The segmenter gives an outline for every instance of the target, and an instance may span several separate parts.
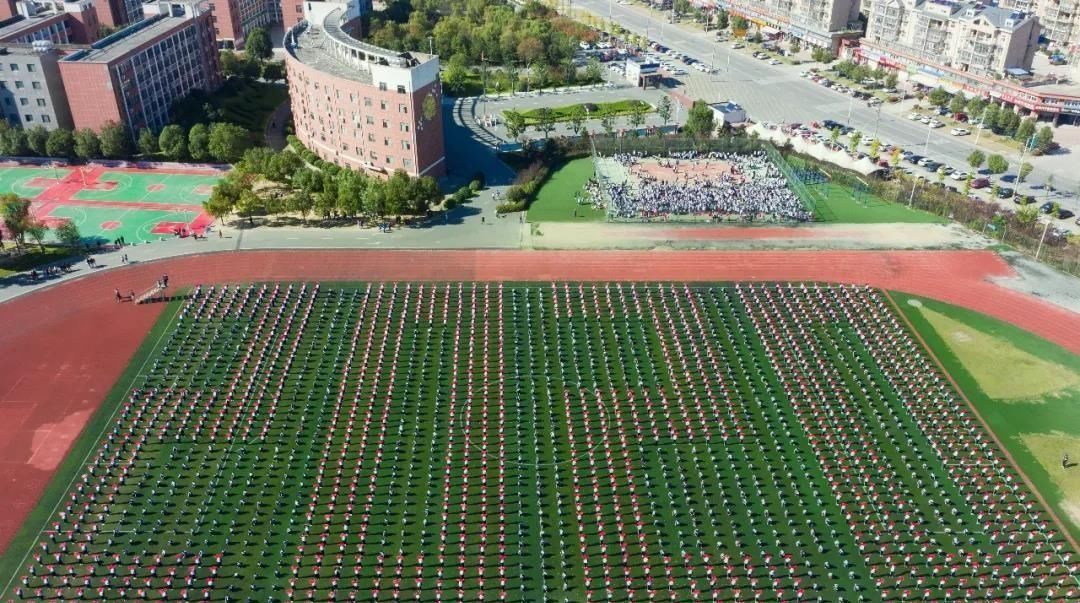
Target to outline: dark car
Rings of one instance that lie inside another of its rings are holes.
[[[944,165],[943,164],[935,161],[931,161],[924,166],[927,171],[931,172],[935,172]]]
[[[825,119],[822,123],[825,128],[830,130],[842,126],[837,122],[830,119]]]
[[[1035,203],[1036,199],[1030,195],[1017,195],[1013,200],[1019,205],[1025,206],[1030,204]]]
[[[990,181],[986,178],[977,178],[972,181],[971,186],[974,189],[981,189],[990,186]]]
[[[1052,212],[1054,208],[1054,203],[1049,201],[1041,205],[1039,209],[1042,214],[1048,214]]]
[[[906,157],[906,161],[913,164],[916,164],[925,157],[915,154],[913,154]]]
[[[997,196],[1003,199],[1008,198],[1014,195],[1015,191],[1013,188],[1007,187],[1000,187],[997,192]]]
[[[1065,209],[1059,209],[1057,213],[1057,219],[1067,219],[1071,218],[1075,215],[1072,211]]]

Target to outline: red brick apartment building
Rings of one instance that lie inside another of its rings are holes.
[[[197,89],[210,91],[220,87],[218,52],[209,12],[198,4],[162,2],[158,7],[160,13],[128,27],[62,59],[59,64],[75,127],[97,129],[110,120],[126,125],[133,134],[145,127],[157,131],[169,123],[169,111],[174,101]]]

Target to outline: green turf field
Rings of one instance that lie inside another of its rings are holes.
[[[810,187],[816,201],[816,221],[830,223],[947,223],[947,220],[939,216],[898,204],[885,201],[869,193],[857,199],[850,188],[839,185],[830,185],[826,187],[819,185]]]
[[[581,158],[572,160],[556,168],[537,194],[527,213],[527,219],[532,222],[598,221],[604,219],[607,213],[603,210],[598,210],[589,205],[582,205],[577,203],[575,196],[584,194],[584,188],[587,181],[595,175],[592,158]]]
[[[130,243],[151,242],[174,236],[166,233],[158,234],[151,232],[158,222],[179,222],[188,224],[198,216],[199,212],[185,211],[178,212],[140,209],[119,209],[111,207],[97,207],[73,204],[56,206],[50,213],[50,217],[65,218],[74,221],[84,239],[108,242],[123,236]],[[119,222],[118,226],[109,228],[111,222]]]
[[[1080,471],[1061,469],[1060,459],[1063,452],[1080,461],[1080,357],[1026,331],[982,314],[936,301],[898,293],[895,297],[901,308],[1016,460],[1022,469],[1054,507],[1059,517],[1068,522],[1074,536],[1080,539],[1080,483],[1075,482]],[[1043,449],[1037,442],[1057,438],[1058,445]],[[991,347],[994,354],[979,355],[980,348]],[[941,322],[940,315],[954,322]],[[987,391],[1000,393],[988,396]],[[1069,438],[1076,442],[1070,447]]]
[[[215,176],[180,174],[165,174],[118,172],[105,172],[98,177],[98,183],[116,182],[115,187],[108,190],[82,189],[72,197],[79,200],[101,200],[169,204],[199,205],[209,197],[209,190],[221,177]],[[204,187],[205,191],[197,190]]]
[[[789,601],[801,589],[803,600],[884,600],[906,588],[939,602],[960,583],[1004,570],[976,599],[1001,598],[1020,581],[981,514],[988,508],[953,461],[975,458],[994,463],[980,472],[989,480],[1011,475],[995,451],[951,426],[967,417],[952,395],[879,293],[866,289],[611,283],[538,285],[376,283],[236,286],[207,291],[166,312],[86,433],[100,435],[96,450],[68,461],[3,562],[0,590],[58,599],[171,600],[260,601],[423,600],[610,601],[700,599]],[[934,571],[935,559],[978,552],[978,567]],[[1016,544],[1016,555],[1036,555],[1066,544],[1054,538]],[[1020,524],[991,522],[991,528],[1015,534]],[[1024,518],[1045,522],[1037,506],[1023,509]],[[1043,563],[1031,575],[1064,575]],[[992,506],[1011,520],[1014,504]],[[1032,596],[1043,600],[1051,587],[1040,584]],[[885,573],[897,586],[875,583]]]
[[[71,169],[61,168],[38,168],[16,167],[0,168],[0,193],[13,193],[23,197],[31,198],[41,193],[44,188],[35,186],[29,184],[34,178],[63,179],[70,173]]]

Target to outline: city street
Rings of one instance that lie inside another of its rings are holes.
[[[732,50],[729,43],[718,42],[712,31],[708,34],[686,25],[665,23],[640,6],[622,5],[606,0],[579,0],[573,5],[605,18],[610,14],[613,21],[632,31],[717,68],[719,72],[709,75],[689,69],[687,74],[679,77],[678,89],[692,98],[702,98],[710,102],[732,100],[741,104],[755,121],[796,122],[831,119],[850,125],[872,138],[875,134],[885,143],[894,144],[934,158],[958,169],[967,169],[966,158],[974,148],[974,136],[952,138],[945,127],[935,131],[906,119],[906,111],[896,108],[872,109],[862,102],[799,77],[799,73],[818,64],[772,66],[753,58],[743,50]],[[1065,196],[1053,198],[1064,207],[1080,213],[1080,203],[1075,192],[1080,184],[1080,173],[1054,172],[1054,187],[1067,192]],[[1042,160],[1036,158],[1031,162],[1035,169],[1027,181],[1037,186],[1045,180],[1051,171],[1041,166]],[[1020,162],[1019,152],[1005,154],[1013,174]],[[1022,186],[1021,192],[1038,194],[1041,189]]]

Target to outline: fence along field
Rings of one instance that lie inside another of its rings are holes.
[[[355,285],[263,284],[198,289],[180,310],[163,346],[144,367],[98,446],[28,551],[4,594],[17,599],[192,600],[576,600],[804,600],[1005,598],[1076,599],[1071,547],[877,291],[861,287],[786,285],[372,283]]]

